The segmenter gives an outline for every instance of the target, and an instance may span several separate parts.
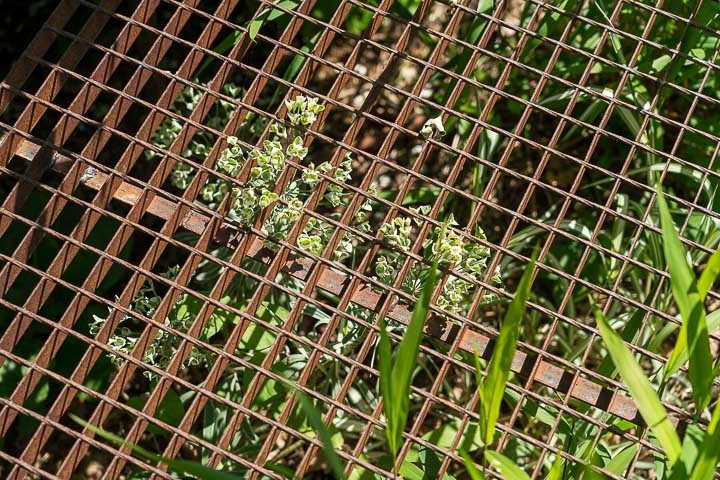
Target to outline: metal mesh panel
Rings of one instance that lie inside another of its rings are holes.
[[[540,247],[535,281],[498,427],[497,450],[513,458],[534,478],[544,478],[557,454],[563,457],[568,474],[578,475],[589,465],[610,478],[648,478],[657,449],[602,345],[589,303],[596,302],[622,334],[648,372],[657,375],[667,360],[678,323],[663,255],[655,198],[656,178],[664,185],[691,262],[700,267],[717,246],[718,34],[714,3],[542,1],[476,2],[341,1],[255,2],[64,0],[32,41],[0,87],[0,422],[2,478],[173,478],[163,463],[150,462],[80,426],[72,414],[166,457],[189,459],[254,478],[324,478],[330,475],[316,434],[303,418],[297,391],[314,400],[335,437],[338,452],[351,478],[392,477],[393,466],[384,447],[384,418],[377,385],[378,317],[386,316],[394,342],[409,321],[437,231],[445,223],[483,261],[478,271],[445,268],[425,331],[399,463],[408,479],[418,467],[430,477],[465,476],[460,450],[478,451],[474,353],[489,360],[502,316],[534,247]],[[271,200],[243,223],[241,194],[256,178],[257,157],[282,124],[291,128],[288,107],[300,95],[316,98],[325,108],[307,130],[296,129],[308,157],[286,158],[267,194]],[[663,402],[681,430],[695,415],[684,370],[664,385]],[[236,140],[247,161],[234,172],[217,167]],[[413,231],[404,249],[381,226],[395,221]],[[299,188],[302,206],[289,223],[279,220],[293,212],[291,190]],[[629,456],[620,473],[603,459]],[[706,304],[713,311],[720,297],[711,290]],[[309,188],[301,181],[314,172],[319,180]],[[390,274],[383,275],[377,264],[390,261]]]

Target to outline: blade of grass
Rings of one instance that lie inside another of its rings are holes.
[[[667,480],[688,480],[694,467],[698,460],[701,445],[705,436],[705,426],[701,426],[696,423],[690,423],[686,428],[683,436],[681,456],[670,472]]]
[[[690,480],[710,480],[714,478],[717,471],[717,465],[720,460],[720,402],[718,402],[715,407],[710,423],[707,428],[706,434],[701,446],[699,456],[694,466]]]
[[[481,472],[477,468],[467,452],[463,450],[460,450],[460,455],[462,456],[463,460],[465,466],[469,476],[470,476],[471,480],[485,480],[485,475]]]
[[[697,284],[697,288],[701,298],[704,301],[708,292],[714,283],[720,273],[720,250],[716,250],[709,259],[702,273],[701,274]]]
[[[610,461],[605,465],[605,469],[619,476],[624,476],[628,468],[636,455],[639,445],[634,443],[618,452],[616,450]]]
[[[386,416],[386,435],[389,448],[394,460],[399,447],[399,441],[395,429],[395,422],[390,420],[390,415],[394,415],[394,409],[390,414],[394,400],[394,392],[392,386],[392,351],[389,337],[387,333],[384,318],[380,318],[380,338],[378,348],[378,354],[379,358],[378,363],[380,375],[380,390],[383,401],[383,406]]]
[[[720,310],[716,310],[706,316],[706,321],[708,332],[714,332],[720,328]],[[678,357],[678,361],[682,366],[688,358],[688,354],[687,349],[684,349],[682,353]],[[680,340],[680,335],[678,335],[678,339],[676,340],[676,344],[675,349],[678,349],[677,345]],[[685,335],[682,336],[683,342],[685,342]],[[677,325],[671,324],[676,328],[677,328]],[[669,324],[666,328],[670,327]],[[670,330],[674,332],[674,329]]]
[[[621,336],[624,341],[631,343],[634,339],[636,334],[642,325],[645,314],[645,310],[638,309],[633,313],[628,321],[625,325],[622,330]],[[611,357],[606,357],[597,369],[597,373],[606,377],[613,378],[615,377],[617,370],[613,362]]]
[[[415,368],[424,326],[429,311],[430,301],[437,282],[438,265],[436,260],[430,270],[417,304],[414,310],[404,335],[397,349],[397,353],[391,366],[391,346],[384,319],[380,320],[379,364],[380,374],[380,387],[386,420],[386,435],[390,451],[395,461],[402,442],[402,435],[408,416],[412,375]],[[398,462],[394,461],[395,469]]]
[[[563,466],[562,457],[559,452],[558,452],[551,468],[545,480],[561,480],[563,476]]]
[[[679,359],[684,349],[688,348],[690,382],[693,388],[693,398],[698,412],[702,412],[709,403],[713,378],[707,373],[712,371],[712,359],[704,307],[692,270],[688,264],[685,250],[675,229],[669,209],[663,195],[661,185],[657,185],[658,194],[657,198],[663,234],[663,248],[669,271],[673,295],[682,319],[682,325],[675,348],[667,364],[664,375],[666,379],[680,367]]]
[[[70,416],[74,421],[101,437],[107,440],[127,447],[137,454],[149,460],[166,464],[172,470],[180,474],[189,474],[204,480],[242,480],[244,476],[237,475],[226,472],[215,470],[204,466],[197,462],[163,457],[148,451],[117,436],[85,421],[77,416],[70,414]]]
[[[520,323],[524,315],[530,291],[533,272],[538,252],[537,248],[520,281],[517,290],[504,318],[489,364],[486,378],[479,387],[480,403],[480,420],[481,434],[484,444],[490,445],[493,439],[495,428],[500,411],[501,404],[515,353],[520,331]]]
[[[248,28],[248,37],[254,42],[256,37],[264,23],[267,22],[273,21],[287,14],[287,13],[281,10],[273,8],[265,8],[250,24]],[[275,4],[281,7],[291,10],[295,10],[300,4],[300,2],[296,0],[281,0]]]
[[[495,469],[499,471],[504,478],[510,480],[531,480],[530,478],[517,464],[507,457],[499,453],[488,450],[484,452],[486,458]]]
[[[601,335],[610,355],[638,408],[639,412],[658,440],[671,465],[675,464],[681,454],[681,443],[676,431],[670,422],[666,411],[651,383],[640,366],[624,343],[622,339],[612,328],[600,310],[593,304],[594,313]]]
[[[322,449],[328,462],[331,467],[336,480],[344,480],[346,479],[341,461],[334,448],[331,435],[327,427],[323,421],[321,414],[309,398],[303,392],[296,391],[298,401],[307,418],[310,425],[317,433],[322,443]]]

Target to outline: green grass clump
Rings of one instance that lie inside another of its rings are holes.
[[[715,252],[701,277],[701,281],[697,281],[687,261],[687,254],[675,229],[662,189],[658,185],[658,203],[661,220],[664,251],[667,259],[673,295],[682,319],[682,324],[674,350],[664,369],[664,379],[675,373],[689,359],[689,376],[698,415],[709,405],[712,384],[716,376],[717,368],[710,354],[707,323],[704,304],[705,294],[717,277],[718,271],[719,252]],[[652,431],[667,459],[667,478],[674,479],[710,480],[714,477],[720,456],[718,425],[720,421],[720,402],[715,406],[710,423],[704,431],[698,424],[690,427],[700,428],[701,441],[698,446],[694,437],[688,433],[682,443],[656,390],[637,361],[620,336],[612,329],[604,315],[596,307],[595,314],[600,332],[611,357],[647,425]],[[702,292],[698,285],[702,284]]]

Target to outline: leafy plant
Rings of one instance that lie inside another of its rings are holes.
[[[410,394],[412,375],[415,369],[423,328],[429,312],[430,301],[437,282],[437,270],[438,262],[436,259],[423,286],[422,292],[402,340],[393,357],[392,350],[384,319],[380,318],[380,342],[378,347],[380,378],[380,389],[383,401],[383,408],[386,419],[386,432],[388,447],[393,459],[394,470],[397,474],[397,454],[402,444],[402,434],[409,414]]]
[[[643,370],[620,336],[612,329],[603,314],[595,307],[595,314],[599,330],[611,356],[643,418],[656,437],[667,459],[671,479],[690,478],[695,480],[714,478],[720,455],[720,449],[717,445],[720,416],[720,404],[715,406],[710,424],[702,435],[702,441],[699,447],[699,454],[695,455],[695,448],[689,445],[695,440],[688,434],[682,444],[655,389]],[[717,255],[713,255],[712,267],[702,274],[703,295],[698,288],[698,283],[686,261],[687,255],[674,226],[660,186],[658,186],[658,202],[663,230],[662,234],[665,254],[668,261],[673,294],[683,322],[673,354],[666,365],[665,378],[680,367],[678,359],[690,358],[690,379],[698,412],[703,410],[709,401],[709,388],[715,376],[711,361],[707,333],[707,322],[703,303],[704,295],[717,276]],[[700,365],[705,369],[700,376],[697,370]]]
[[[687,263],[685,251],[675,230],[669,210],[663,195],[662,188],[658,185],[658,202],[663,232],[663,245],[671,280],[673,295],[683,321],[673,353],[666,364],[665,377],[673,374],[680,367],[678,360],[687,348],[689,359],[689,374],[697,411],[701,412],[709,404],[713,376],[707,374],[713,370],[704,304],[704,296],[699,293],[697,284],[691,269]]]
[[[353,159],[348,155],[335,166],[327,162],[309,162],[313,155],[307,146],[307,132],[324,108],[316,99],[300,95],[286,102],[286,121],[268,124],[269,135],[258,147],[245,149],[240,138],[229,136],[215,167],[225,178],[209,179],[197,200],[208,208],[217,208],[225,196],[231,196],[227,222],[242,233],[253,227],[261,231],[266,248],[277,249],[278,240],[287,240],[290,232],[299,222],[303,222],[295,246],[311,255],[322,256],[336,228],[323,218],[339,220],[348,204],[349,196],[344,186],[353,179]],[[458,233],[456,220],[451,215],[442,225],[433,227],[421,253],[429,262],[413,262],[407,280],[400,288],[409,294],[422,296],[422,286],[437,276],[427,263],[434,263],[448,270],[447,277],[435,304],[447,314],[465,315],[485,273],[490,250]],[[429,212],[429,206],[421,204],[414,208],[416,217],[398,217],[375,228],[371,224],[375,215],[375,201],[367,199],[360,203],[351,226],[363,234],[381,237],[383,245],[373,267],[380,285],[393,285],[400,269],[408,259],[416,228],[423,225],[422,216]],[[292,294],[272,288],[256,315],[263,323],[249,323],[235,354],[254,364],[261,364],[277,336],[267,326],[285,323],[297,300]],[[214,308],[199,340],[221,346],[227,335],[242,319],[230,309],[244,309],[254,294],[257,282],[240,275],[225,291],[220,301],[230,308]],[[141,318],[155,316],[165,286],[148,280],[132,303],[133,315],[124,318],[107,343],[114,349],[129,354],[135,348],[145,323]],[[349,366],[324,355],[314,368],[317,375],[308,383],[322,395],[335,391],[348,373]],[[401,400],[402,392],[383,393],[393,413],[388,413],[388,443],[396,454],[409,409],[409,399]],[[143,361],[164,369],[180,345],[182,340],[161,329],[143,353]],[[202,300],[182,293],[165,320],[166,326],[186,332],[203,307]],[[341,317],[337,328],[337,338],[327,346],[342,355],[353,356],[360,346],[366,330],[356,322]],[[302,344],[287,345],[272,369],[290,378],[305,367],[312,356],[312,349]],[[263,409],[271,417],[279,418],[287,398],[285,389],[275,381],[267,380],[253,402],[253,408]],[[219,393],[238,402],[254,377],[245,369],[230,364],[216,388]],[[208,401],[205,409],[202,436],[207,441],[217,441],[232,414],[226,407]],[[196,291],[209,294],[221,273],[221,267],[209,259],[202,259],[191,282]],[[367,249],[366,242],[353,232],[343,232],[333,256],[335,261],[352,262],[357,248]],[[364,379],[357,379],[348,394],[357,407],[370,408],[379,399]],[[252,454],[259,451],[264,431],[243,430],[249,441],[241,442],[235,437],[229,446],[237,453]],[[209,368],[214,359],[193,347],[183,367]],[[318,329],[330,323],[332,317],[316,306],[306,305],[303,311]],[[406,362],[413,352],[406,340],[396,357],[395,374],[408,367],[410,376],[416,364]],[[178,164],[172,176],[175,188],[186,189],[195,174]],[[322,217],[306,217],[303,212],[311,196],[323,185],[325,190],[315,209]],[[346,442],[358,431],[342,414],[333,416],[332,428],[338,431],[350,430]],[[240,268],[263,276],[267,266],[246,258]],[[283,275],[278,280],[290,292],[302,290],[302,282]],[[397,472],[407,475],[423,453],[412,451],[413,461],[397,465]],[[351,303],[346,311],[368,322],[374,315]],[[412,323],[404,332],[404,338],[418,340],[423,325]],[[233,252],[221,246],[209,252],[214,256],[227,261]],[[107,320],[98,314],[92,324],[92,333],[99,332]],[[157,137],[165,139],[159,147],[166,148],[175,139],[172,132]],[[204,149],[195,147],[198,162],[205,163]],[[432,361],[422,360],[419,369],[429,370]],[[368,193],[379,196],[380,192],[372,184]],[[232,467],[231,463],[221,459],[220,468]],[[183,241],[195,241],[187,234],[179,234]],[[202,449],[201,459],[206,462],[210,455]],[[476,228],[475,237],[485,238],[481,229]],[[501,282],[498,270],[493,280],[498,286]],[[244,183],[234,180],[242,175],[249,177]],[[495,297],[487,294],[483,302],[493,302]],[[172,278],[177,269],[171,269],[165,276]],[[276,187],[282,178],[285,186],[280,190]],[[443,126],[433,126],[432,136]],[[401,327],[393,326],[393,331],[402,333]],[[151,381],[157,380],[150,372],[146,372]],[[111,360],[119,365],[119,359],[111,355]],[[318,418],[308,414],[311,423]],[[389,357],[381,354],[382,364]],[[387,347],[381,340],[379,350]],[[409,389],[409,376],[404,384]],[[416,315],[424,315],[418,307]]]
[[[478,385],[481,435],[486,447],[492,444],[497,421],[499,417],[501,404],[506,387],[520,334],[520,326],[525,313],[527,302],[530,292],[537,254],[536,250],[521,279],[514,297],[506,312],[488,368],[486,378],[482,379],[479,362],[476,355],[476,378]]]

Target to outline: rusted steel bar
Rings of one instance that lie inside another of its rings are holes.
[[[641,423],[635,404],[629,397],[615,392],[580,376],[571,388],[567,385],[572,374],[542,359],[534,358],[522,352],[517,352],[513,361],[512,370],[521,375],[536,368],[532,380],[595,407],[634,423]],[[471,353],[477,352],[480,357],[489,359],[492,353],[492,338],[467,329],[459,342],[460,348]],[[426,334],[448,343],[454,342],[461,328],[436,314],[429,318],[426,328]],[[316,286],[329,293],[340,296],[345,291],[349,281],[345,275],[325,268]],[[381,304],[383,294],[368,287],[360,287],[348,301],[374,311]],[[287,261],[281,270],[300,280],[305,280],[313,267],[313,262],[310,258],[296,257]],[[167,221],[179,206],[156,195],[147,207],[147,212]],[[189,211],[181,220],[182,228],[197,234],[203,234],[210,219],[202,213]],[[116,190],[113,198],[130,206],[134,205],[141,193],[140,189],[124,182]],[[268,263],[276,254],[264,247],[261,239],[255,239],[246,254],[259,262]],[[89,168],[81,182],[88,188],[99,190],[107,180],[109,176]],[[389,318],[407,324],[412,312],[404,303],[398,303],[386,314]],[[50,168],[59,173],[65,173],[74,160],[58,154],[55,161]],[[21,144],[18,154],[30,160],[40,151],[38,146],[26,141]],[[215,242],[227,244],[231,242],[232,225],[228,224],[218,231]]]

